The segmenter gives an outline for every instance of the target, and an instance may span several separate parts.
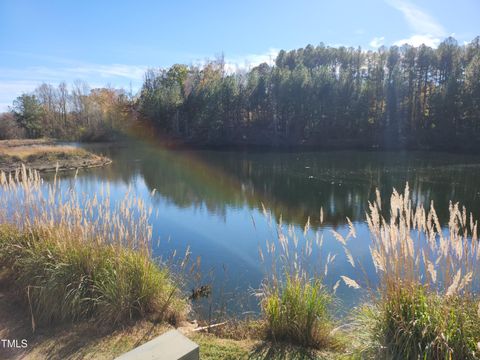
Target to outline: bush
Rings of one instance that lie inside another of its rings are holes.
[[[4,266],[30,309],[34,320],[43,323],[69,320],[90,319],[106,324],[114,324],[147,317],[176,323],[185,316],[188,307],[169,269],[154,262],[150,254],[151,228],[148,222],[149,209],[144,208],[143,202],[128,195],[117,204],[110,204],[108,194],[98,193],[91,199],[77,197],[75,193],[61,188],[56,181],[45,188],[37,172],[28,171],[24,168],[10,177],[0,172],[0,266]]]
[[[319,280],[308,281],[300,277],[287,274],[285,282],[278,284],[278,286],[266,290],[266,294],[261,304],[262,311],[266,320],[268,335],[276,341],[287,341],[296,344],[308,347],[322,348],[331,345],[332,341],[330,333],[333,328],[328,308],[332,301],[332,298]]]
[[[7,267],[16,287],[21,291],[29,305],[35,322],[48,323],[68,320],[93,319],[102,323],[118,323],[149,316],[175,323],[182,319],[185,315],[187,304],[180,296],[179,289],[174,283],[168,270],[157,265],[144,254],[122,247],[84,244],[66,239],[61,240],[50,238],[44,233],[21,232],[9,226],[1,226],[0,231],[0,264]]]
[[[328,268],[335,257],[329,254],[325,262],[322,256],[323,230],[315,232],[314,236],[310,236],[310,217],[306,223],[302,234],[291,225],[283,226],[281,220],[276,226],[275,231],[276,235],[271,241],[267,241],[264,248],[259,248],[260,257],[266,268],[266,272],[263,288],[260,294],[260,304],[262,315],[260,322],[263,326],[264,335],[276,343],[281,342],[321,350],[337,350],[343,346],[340,334],[334,331],[334,323],[332,314],[334,298],[333,294],[324,286],[323,281],[328,272]],[[264,214],[269,225],[273,224],[271,214],[264,209]],[[319,219],[321,225],[323,222],[323,209]]]
[[[407,185],[404,195],[393,192],[390,203],[390,213],[382,217],[380,197],[371,205],[367,219],[372,237],[371,256],[379,277],[379,289],[371,289],[375,295],[370,305],[364,305],[356,315],[358,336],[364,344],[359,351],[362,357],[404,359],[479,359],[480,319],[478,297],[475,290],[478,283],[480,250],[477,234],[477,221],[457,204],[450,204],[448,226],[442,227],[432,204],[427,212],[420,203],[414,210]]]
[[[362,339],[365,346],[361,352],[362,358],[413,359],[478,359],[478,347],[477,343],[480,338],[479,317],[476,304],[473,300],[457,297],[446,297],[432,293],[421,287],[407,287],[400,285],[395,292],[391,292],[387,298],[382,298],[373,305],[364,305],[357,315],[358,327],[368,338]]]

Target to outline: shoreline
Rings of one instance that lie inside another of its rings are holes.
[[[280,139],[259,139],[250,134],[246,139],[236,139],[229,141],[201,141],[171,134],[166,134],[158,128],[144,120],[135,125],[133,133],[137,137],[149,142],[159,144],[166,149],[179,150],[235,151],[248,152],[278,152],[282,153],[297,152],[322,152],[345,151],[354,151],[386,153],[391,152],[425,152],[429,153],[466,154],[477,153],[480,148],[469,143],[462,145],[458,142],[442,146],[442,145],[422,144],[417,141],[408,141],[404,140],[393,143],[385,140],[373,142],[367,140],[363,138],[353,139],[318,139],[314,141],[306,139],[300,142],[291,142]]]
[[[111,164],[112,160],[104,156],[100,156],[92,153],[82,148],[77,148],[72,146],[60,144],[56,141],[52,139],[26,139],[22,140],[10,140],[0,141],[0,171],[9,173],[15,171],[23,166],[34,169],[41,172],[68,171],[80,169],[92,168],[105,166]]]

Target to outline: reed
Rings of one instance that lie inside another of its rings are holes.
[[[338,348],[340,344],[338,336],[334,334],[334,321],[331,315],[334,301],[333,293],[321,282],[328,271],[328,265],[336,258],[329,253],[326,261],[322,260],[321,251],[323,240],[323,234],[317,231],[314,236],[309,236],[310,220],[305,226],[303,234],[299,234],[292,226],[284,227],[281,221],[275,225],[274,239],[266,243],[265,251],[260,249],[260,257],[266,263],[270,265],[260,295],[260,302],[266,335],[275,342],[284,342],[319,349],[329,349]],[[264,210],[265,215],[271,224],[271,215]],[[321,223],[324,218],[321,214]]]
[[[356,317],[356,321],[365,345],[359,350],[364,356],[382,358],[415,359],[477,359],[480,351],[477,343],[480,339],[478,285],[480,250],[477,237],[477,223],[464,207],[450,203],[448,225],[442,227],[432,203],[427,211],[421,203],[413,208],[408,185],[402,195],[394,190],[391,197],[388,218],[384,217],[378,192],[376,201],[370,204],[367,219],[371,235],[371,257],[378,275],[378,287],[370,304],[362,306]]]
[[[188,307],[168,268],[157,263],[151,258],[151,244],[152,230],[148,221],[151,211],[141,199],[136,198],[129,192],[118,203],[111,203],[108,187],[103,188],[96,194],[77,194],[73,188],[62,188],[56,180],[50,184],[44,184],[38,173],[24,167],[13,174],[0,173],[0,264],[7,269],[8,275],[31,311],[33,324],[68,320],[91,319],[104,324],[116,324],[142,317],[151,317],[157,320],[165,320],[175,323],[184,318]]]

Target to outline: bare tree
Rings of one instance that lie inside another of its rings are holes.
[[[76,80],[73,85],[72,94],[72,100],[73,110],[77,117],[77,120],[82,124],[88,127],[90,123],[89,119],[90,111],[90,99],[89,101],[90,88],[88,84],[84,81],[80,80]]]
[[[58,87],[58,102],[60,113],[60,115],[66,129],[68,125],[67,120],[67,105],[69,96],[68,91],[67,85],[65,82],[61,82]]]
[[[56,106],[55,102],[56,94],[55,88],[51,85],[46,83],[44,83],[35,89],[35,93],[38,99],[44,110],[43,126],[46,131],[51,136],[55,136],[55,123],[57,115],[56,112]]]

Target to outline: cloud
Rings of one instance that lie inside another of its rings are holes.
[[[114,77],[120,77],[132,80],[142,80],[144,75],[147,68],[146,66],[129,65],[119,64],[104,65],[90,64],[87,64],[79,66],[69,68],[59,69],[69,75],[82,76],[88,75],[89,76],[99,76],[103,78]]]
[[[428,46],[435,47],[440,43],[442,38],[446,36],[447,32],[443,26],[429,14],[415,5],[405,0],[386,0],[390,5],[402,13],[410,29],[414,32],[410,37],[396,41],[394,45],[402,45],[406,43],[416,46],[423,44]]]
[[[374,37],[369,44],[372,48],[378,48],[384,44],[385,37],[381,36],[383,37]]]
[[[444,36],[446,32],[442,25],[436,21],[433,17],[419,8],[415,5],[403,0],[389,0],[389,2],[393,7],[402,12],[406,21],[412,29],[414,31],[417,33],[428,34],[435,36]]]
[[[264,53],[260,54],[249,54],[241,56],[237,56],[231,57],[227,56],[225,59],[225,66],[227,72],[234,72],[240,70],[247,70],[257,66],[262,63],[266,63],[270,65],[273,65],[278,54],[279,50],[274,48],[270,48],[269,50]]]
[[[115,64],[96,64],[67,59],[28,53],[14,53],[0,50],[0,55],[8,54],[46,62],[47,66],[31,66],[23,68],[0,67],[0,112],[7,111],[15,98],[23,93],[32,91],[43,82],[55,85],[63,81],[70,83],[77,79],[85,80],[93,87],[100,87],[109,83],[119,87],[132,87],[132,91],[137,91],[141,86],[145,72],[149,66],[139,65]],[[264,53],[225,57],[225,68],[228,73],[250,69],[264,62],[273,65],[279,50],[272,48]],[[202,65],[206,61],[197,61],[198,65]]]
[[[237,56],[228,56],[228,55],[224,57],[224,63],[225,71],[230,74],[239,71],[246,71],[251,69],[256,66],[260,65],[262,63],[266,63],[270,65],[273,65],[278,54],[280,50],[273,48],[271,48],[264,53],[256,54],[249,54]],[[193,61],[193,64],[197,66],[204,66],[210,59],[207,57],[203,58],[205,59]]]
[[[394,45],[399,46],[401,46],[405,44],[408,44],[416,47],[421,45],[424,44],[427,46],[434,48],[438,46],[441,42],[441,38],[437,38],[428,34],[426,35],[412,35],[411,37],[399,40],[395,42],[394,41]]]
[[[46,66],[33,66],[22,68],[18,68],[6,67],[0,68],[0,112],[8,110],[14,99],[23,93],[32,91],[43,82],[45,82],[55,85],[63,81],[71,83],[77,79],[82,79],[89,83],[93,87],[101,87],[107,84],[113,84],[118,87],[128,88],[131,84],[133,92],[140,88],[147,66],[137,65],[115,64],[97,64],[72,61],[53,60]]]
[[[64,80],[69,81],[70,79],[90,77],[113,78],[118,77],[131,80],[142,80],[147,66],[116,64],[107,65],[93,64],[81,64],[66,67],[53,64],[50,66],[33,66],[21,69],[15,68],[0,68],[0,79],[4,78],[11,79],[24,79],[40,81],[60,81]]]
[[[32,81],[20,80],[3,81],[3,79],[0,83],[0,112],[8,111],[8,107],[12,105],[13,100],[24,92],[32,91],[38,84]]]

